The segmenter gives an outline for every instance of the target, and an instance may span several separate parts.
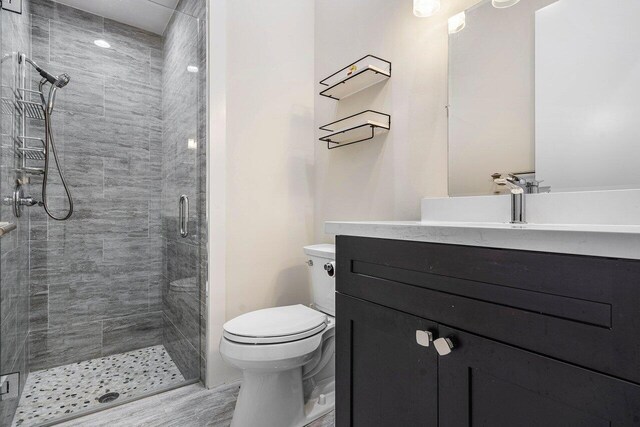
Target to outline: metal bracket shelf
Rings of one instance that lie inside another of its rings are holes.
[[[333,149],[343,147],[372,139],[380,134],[387,133],[391,128],[391,115],[371,110],[366,111],[350,116],[329,124],[320,127],[320,130],[332,132],[328,135],[320,138],[320,141],[327,142],[327,149]]]
[[[367,55],[319,82],[320,84],[328,87],[319,94],[335,100],[341,100],[372,86],[388,79],[391,77],[392,64],[388,61],[373,55]]]

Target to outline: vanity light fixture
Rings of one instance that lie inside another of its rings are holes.
[[[466,15],[464,11],[457,14],[448,19],[448,28],[449,34],[457,33],[461,31],[465,28],[466,24]]]
[[[200,69],[196,66],[191,65],[187,66],[187,71],[191,73],[197,73],[199,70]]]
[[[420,17],[429,17],[436,13],[440,8],[441,4],[441,0],[413,0],[413,12],[415,16]]]
[[[521,0],[492,0],[492,5],[496,8],[507,8],[513,6],[519,2]]]
[[[101,48],[105,48],[106,49],[111,47],[111,46],[107,41],[100,39],[98,39],[94,41],[94,43],[95,45]]]

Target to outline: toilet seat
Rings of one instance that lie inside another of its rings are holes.
[[[243,344],[277,344],[301,340],[322,332],[327,327],[328,319],[325,314],[302,305],[293,305],[259,310],[242,315],[225,323],[223,336],[230,341]]]

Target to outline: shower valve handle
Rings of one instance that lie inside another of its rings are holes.
[[[40,205],[41,203],[33,198],[33,197],[28,196],[20,199],[19,200],[19,204],[25,206],[29,206]]]

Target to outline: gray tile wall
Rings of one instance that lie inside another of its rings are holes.
[[[205,232],[206,170],[204,161],[206,157],[206,39],[205,0],[181,0],[165,32],[164,39],[164,56],[162,76],[163,96],[162,108],[163,120],[163,152],[162,171],[164,178],[162,192],[162,227],[165,249],[165,262],[162,281],[163,316],[164,320],[163,343],[186,378],[204,378],[204,350],[205,310],[204,285],[206,277],[206,237]],[[178,226],[178,199],[183,193],[190,198],[189,237],[180,238]],[[198,67],[199,72],[195,73],[187,71],[188,66]]]
[[[163,315],[162,299],[164,242],[162,238],[161,197],[163,186],[162,155],[163,151],[162,88],[160,77],[163,55],[162,37],[101,17],[46,0],[32,0],[32,46],[34,59],[54,73],[67,72],[72,82],[60,92],[56,111],[53,116],[55,136],[62,165],[74,195],[75,213],[70,221],[58,222],[47,218],[41,209],[31,209],[31,337],[30,364],[33,371],[162,343]],[[60,213],[66,204],[56,177],[51,186],[49,201]],[[94,45],[96,39],[107,39],[112,47],[104,50]]]
[[[18,228],[0,239],[0,375],[19,372],[21,381],[20,393],[29,372],[28,362],[29,293],[29,219],[27,214],[18,219],[14,217],[10,207],[0,203],[0,220],[6,222],[16,222]],[[28,0],[23,0],[23,15],[1,11],[0,57],[13,52],[29,53],[30,39],[30,4]],[[14,170],[14,157],[13,142],[11,136],[15,126],[17,131],[21,124],[21,120],[14,110],[12,114],[0,114],[0,137],[1,141],[0,162],[0,197],[9,196],[12,192],[17,176]],[[0,67],[0,85],[13,87],[15,83],[16,61],[17,56],[3,61]],[[18,399],[0,401],[0,426],[9,425],[17,407]],[[11,89],[2,87],[2,97],[12,97]]]

